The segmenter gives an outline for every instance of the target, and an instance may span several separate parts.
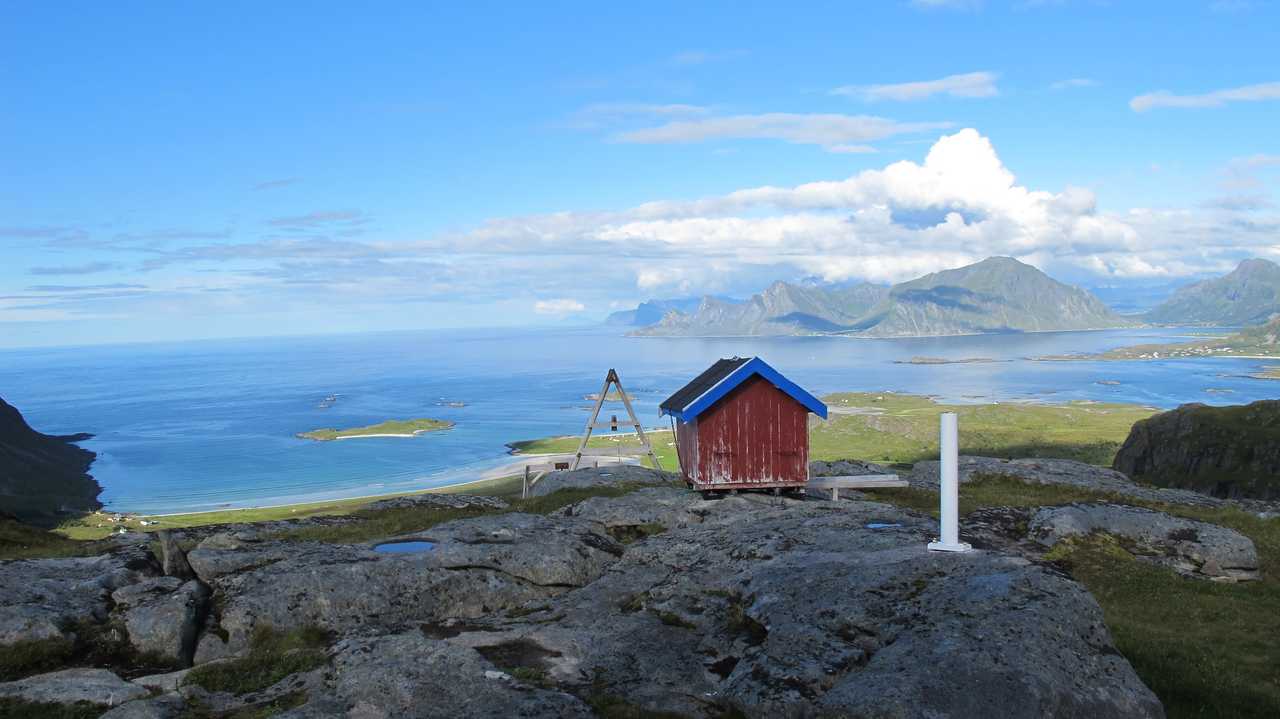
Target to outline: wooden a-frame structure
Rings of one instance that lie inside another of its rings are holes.
[[[655,469],[660,469],[660,465],[648,439],[632,407],[629,397],[623,388],[615,369],[610,368],[601,391],[592,410],[571,467],[572,471],[578,469],[584,456],[648,456],[652,462]],[[588,442],[595,430],[604,430],[617,431],[621,425],[628,427],[638,436],[641,446],[637,448],[588,448]],[[599,416],[603,404],[609,397],[609,389],[614,386],[627,412],[627,421],[619,421],[615,414],[609,421],[601,422]]]

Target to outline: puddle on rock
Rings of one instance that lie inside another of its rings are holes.
[[[870,529],[877,529],[900,528],[904,526],[900,523],[870,523],[865,526]]]
[[[374,547],[374,551],[385,553],[420,553],[434,550],[436,545],[434,542],[424,541],[400,541],[380,544]]]

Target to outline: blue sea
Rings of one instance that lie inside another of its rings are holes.
[[[166,513],[266,505],[416,490],[463,481],[508,462],[508,441],[581,432],[590,404],[584,396],[599,391],[606,369],[617,368],[645,424],[661,425],[657,403],[718,357],[758,355],[815,394],[846,390],[911,392],[959,402],[1104,400],[1171,408],[1182,403],[1236,404],[1280,395],[1280,382],[1249,378],[1265,360],[1221,359],[1105,362],[1032,362],[1030,356],[1097,351],[1144,342],[1184,340],[1189,332],[1167,329],[877,340],[824,337],[802,338],[665,339],[624,337],[619,330],[466,330],[0,351],[0,396],[21,410],[34,428],[50,434],[94,433],[83,445],[99,454],[91,472],[104,488],[101,500],[114,511]],[[374,438],[319,443],[294,437],[297,433],[321,427],[349,427],[416,416],[454,420],[455,428],[410,439]],[[940,365],[894,364],[915,356],[951,358],[990,357],[1008,362]]]

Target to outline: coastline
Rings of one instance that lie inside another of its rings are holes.
[[[482,472],[479,476],[461,481],[429,488],[397,492],[368,494],[325,500],[288,502],[240,507],[155,514],[103,511],[102,514],[119,514],[146,520],[227,513],[274,510],[352,503],[362,504],[383,499],[423,494],[452,492],[465,487],[511,478],[519,478],[525,464],[545,464],[552,461],[573,459],[574,453],[534,453],[513,455],[544,460],[539,462],[513,461]],[[591,458],[603,464],[618,464],[614,457]]]

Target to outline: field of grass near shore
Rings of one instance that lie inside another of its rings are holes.
[[[840,393],[823,397],[830,410],[828,422],[816,421],[811,430],[811,457],[824,460],[854,458],[889,464],[909,464],[938,457],[939,414],[955,411],[959,421],[961,453],[1005,458],[1044,457],[1073,459],[1099,465],[1109,465],[1135,422],[1155,414],[1156,409],[1130,404],[1075,402],[1063,404],[1015,403],[943,405],[923,396],[887,393]]]
[[[299,438],[327,441],[363,437],[390,436],[400,436],[407,437],[428,432],[438,431],[451,428],[454,422],[427,418],[404,420],[390,420],[367,426],[343,429],[325,428],[299,433]]]
[[[518,454],[562,454],[575,453],[581,440],[580,436],[560,436],[536,439],[516,441],[508,444]],[[646,435],[663,470],[676,471],[679,467],[671,431],[668,429],[646,430]],[[639,438],[632,432],[620,432],[615,434],[596,431],[587,445],[591,448],[609,448],[636,449],[640,447]],[[651,461],[644,457],[642,464],[647,467],[651,466]]]

